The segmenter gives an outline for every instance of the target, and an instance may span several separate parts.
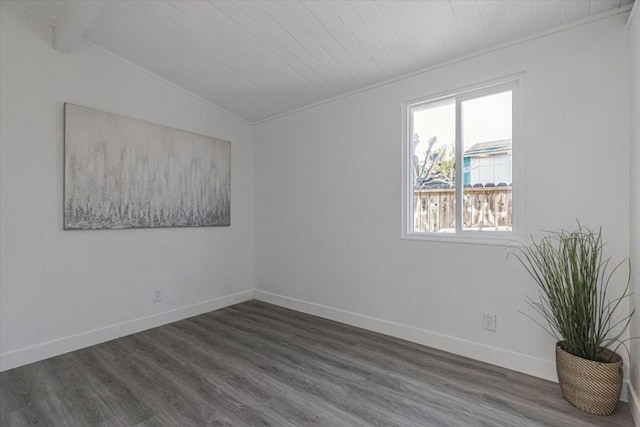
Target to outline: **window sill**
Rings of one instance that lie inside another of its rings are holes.
[[[403,233],[400,239],[407,240],[421,241],[428,242],[449,243],[460,244],[498,246],[505,247],[519,246],[523,244],[518,240],[518,236],[513,232],[507,232],[497,235],[479,235],[476,233],[464,233],[458,234],[446,233]]]

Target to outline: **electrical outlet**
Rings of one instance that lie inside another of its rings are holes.
[[[486,330],[494,332],[496,331],[497,321],[497,315],[493,313],[483,313],[483,328]]]
[[[153,292],[153,301],[154,303],[161,302],[163,299],[163,289],[161,288],[157,289],[156,288]]]

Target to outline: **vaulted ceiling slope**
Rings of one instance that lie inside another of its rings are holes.
[[[347,1],[343,0],[263,1],[165,1],[106,1],[84,34],[84,38],[251,122],[258,122],[303,107],[505,43],[545,32],[564,25],[628,10],[634,0],[499,0]],[[45,18],[53,25],[67,2],[51,0],[41,1],[19,0],[12,2]]]

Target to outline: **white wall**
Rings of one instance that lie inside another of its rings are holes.
[[[631,147],[630,164],[631,172],[630,213],[631,227],[630,232],[631,240],[630,248],[632,261],[633,275],[632,283],[634,295],[630,302],[631,308],[636,307],[636,314],[631,330],[631,336],[640,337],[640,210],[640,13],[637,1],[634,8],[629,30],[630,40],[630,65],[631,87],[630,93],[631,103],[630,120],[631,126]],[[640,339],[631,341],[632,353],[631,382],[634,393],[632,405],[636,425],[640,426]]]
[[[252,126],[163,81],[90,45],[82,44],[71,54],[66,55],[52,49],[52,28],[2,1],[0,8],[0,143],[1,170],[0,181],[0,231],[2,235],[0,250],[0,363],[4,369],[211,309],[250,297],[253,286],[253,221]],[[63,193],[63,102],[69,102],[232,141],[232,227],[119,230],[107,231],[62,231]],[[152,289],[160,287],[166,291],[163,303],[152,304]]]
[[[475,57],[254,126],[255,190],[255,273],[258,298],[374,329],[551,379],[555,378],[554,340],[517,311],[525,308],[524,295],[536,296],[536,286],[515,261],[505,261],[505,250],[495,246],[401,240],[401,149],[402,102],[525,71],[525,170],[524,207],[525,235],[544,229],[575,226],[575,217],[589,227],[603,226],[608,253],[618,260],[629,255],[629,86],[628,37],[625,30],[626,14],[617,16]],[[498,314],[497,333],[484,331],[481,326],[482,311]]]

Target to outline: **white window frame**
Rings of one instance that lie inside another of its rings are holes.
[[[402,185],[402,227],[401,238],[405,239],[455,243],[463,243],[497,245],[512,244],[520,238],[523,227],[524,213],[522,208],[524,191],[523,173],[524,147],[524,127],[522,119],[524,115],[524,72],[494,80],[438,94],[407,101],[403,103]],[[412,109],[418,106],[437,103],[455,99],[456,119],[456,137],[455,146],[456,156],[455,171],[456,177],[463,176],[463,158],[461,127],[461,103],[467,100],[505,91],[512,90],[512,231],[484,231],[466,230],[462,228],[463,179],[457,178],[455,185],[456,207],[455,217],[456,221],[456,231],[452,233],[420,232],[413,231],[414,222],[413,215],[413,178],[411,144],[412,131],[410,116]]]

